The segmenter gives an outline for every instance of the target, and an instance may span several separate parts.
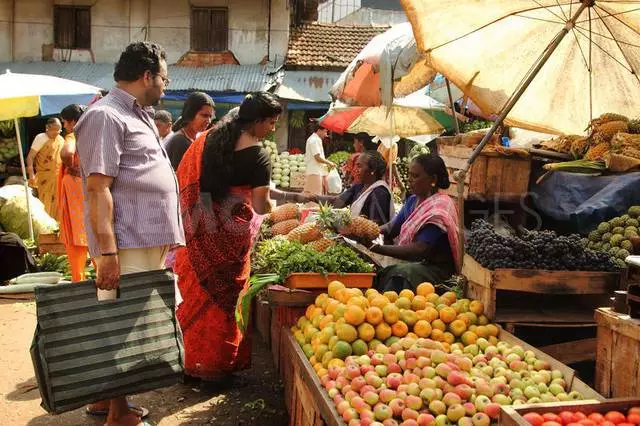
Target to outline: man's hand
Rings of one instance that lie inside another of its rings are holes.
[[[96,288],[103,290],[114,290],[119,287],[120,273],[119,256],[102,256],[99,262],[97,271]]]
[[[327,165],[329,169],[330,170],[334,168],[338,169],[337,168],[337,165],[334,163],[330,161],[327,161]]]

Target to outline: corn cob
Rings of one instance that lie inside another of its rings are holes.
[[[272,235],[286,235],[301,224],[297,219],[290,219],[276,223],[271,227],[271,231]]]
[[[606,157],[606,155],[610,152],[611,148],[610,143],[603,142],[596,145],[592,145],[586,153],[583,160],[600,160]]]
[[[609,142],[615,134],[619,132],[628,132],[628,123],[625,121],[619,120],[621,121],[611,121],[594,126],[593,129],[592,136],[596,136],[601,140]]]

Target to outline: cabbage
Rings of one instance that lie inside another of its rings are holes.
[[[5,231],[14,233],[24,239],[29,238],[28,212],[26,198],[24,194],[24,188],[22,188],[22,194],[9,198],[0,209],[0,224]],[[58,228],[57,222],[47,214],[41,201],[30,195],[30,202],[32,214],[34,233],[36,237],[40,234],[54,233]]]

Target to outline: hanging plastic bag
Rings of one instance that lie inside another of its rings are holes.
[[[338,194],[342,192],[342,181],[338,172],[334,167],[329,173],[328,178],[328,192],[331,194]]]

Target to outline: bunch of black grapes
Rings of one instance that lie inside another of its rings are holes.
[[[479,219],[472,223],[471,234],[466,247],[467,253],[483,266],[490,269],[498,269],[502,268],[515,269],[562,270],[597,271],[617,271],[618,267],[614,261],[608,253],[590,250],[586,248],[584,242],[579,235],[575,234],[566,236],[559,235],[552,231],[535,231],[523,230],[519,236],[511,235],[504,235],[497,233],[492,225],[486,221]]]

